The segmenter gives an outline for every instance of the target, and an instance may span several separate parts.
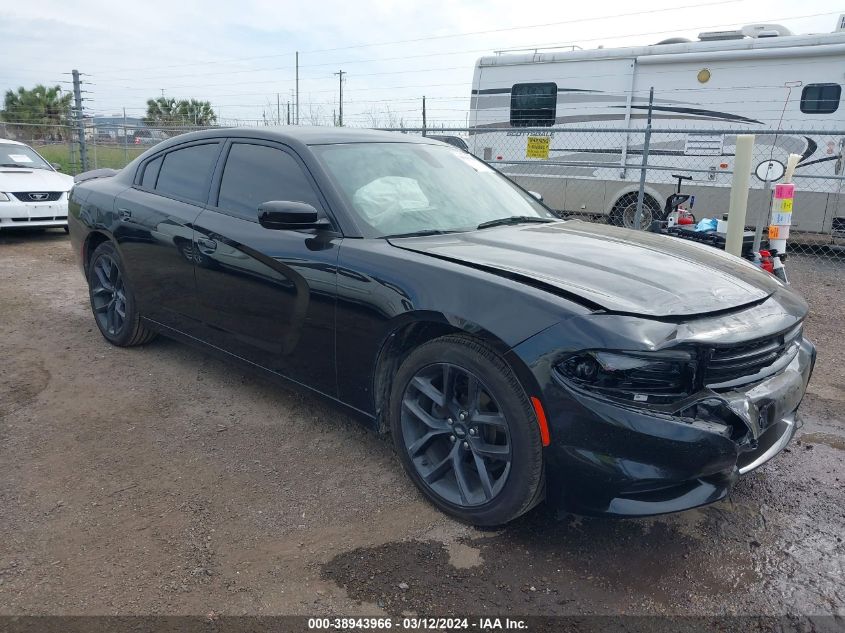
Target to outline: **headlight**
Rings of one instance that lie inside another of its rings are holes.
[[[569,356],[555,366],[555,371],[564,382],[577,388],[628,401],[645,404],[668,404],[689,395],[693,389],[696,368],[695,355],[689,351],[633,352],[585,351]]]
[[[11,200],[8,194],[1,192],[0,193],[0,202],[10,201]]]

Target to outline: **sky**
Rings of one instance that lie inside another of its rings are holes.
[[[375,0],[235,0],[148,0],[141,2],[78,0],[42,0],[28,3],[0,0],[0,91],[44,84],[71,90],[70,73],[75,67],[83,74],[87,114],[143,116],[147,99],[161,96],[210,100],[222,124],[254,124],[286,117],[287,101],[294,101],[296,51],[300,52],[300,122],[330,124],[338,109],[338,71],[344,70],[344,123],[351,126],[420,125],[423,95],[430,125],[465,126],[474,64],[478,57],[498,50],[573,45],[589,48],[653,44],[672,35],[695,39],[700,31],[733,28],[752,23],[780,23],[796,33],[831,32],[845,7],[830,0],[808,0],[799,4],[782,0],[687,0],[631,2],[620,0],[597,2],[486,0]]]

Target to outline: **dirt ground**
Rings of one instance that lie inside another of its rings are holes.
[[[797,258],[790,262],[793,283],[811,302],[808,331],[819,347],[819,362],[803,407],[800,437],[778,458],[740,482],[729,500],[699,510],[648,520],[603,520],[554,515],[541,508],[502,530],[479,531],[451,521],[426,504],[403,473],[389,443],[329,406],[163,338],[143,348],[126,350],[108,346],[93,325],[83,279],[62,231],[0,237],[0,614],[392,614],[434,615],[479,613],[558,614],[845,614],[845,481],[841,464],[845,447],[845,380],[842,369],[845,266]]]

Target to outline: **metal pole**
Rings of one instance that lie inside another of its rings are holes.
[[[299,53],[297,50],[296,55],[296,80],[295,87],[296,85],[295,110],[295,123],[299,126],[300,118],[300,111],[299,88]]]
[[[642,222],[642,209],[644,201],[644,191],[647,168],[651,134],[652,132],[652,112],[653,106],[654,88],[651,86],[650,91],[647,121],[647,126],[645,132],[638,193],[634,223],[634,228],[640,231]]]
[[[291,104],[289,100],[287,103],[287,114],[286,121],[287,125],[291,125]]]
[[[339,105],[338,114],[337,125],[341,127],[343,126],[343,76],[346,72],[342,70],[340,70],[335,74],[339,76]]]
[[[423,94],[422,101],[422,136],[426,136],[426,99]]]
[[[123,123],[124,159],[124,165],[128,164],[128,141],[127,134],[128,136],[125,106],[123,109]]]
[[[80,148],[80,158],[82,171],[88,171],[88,160],[83,115],[80,78],[78,70],[73,69],[72,72],[74,96],[76,120],[78,136]]]
[[[771,205],[770,192],[771,194],[771,182],[768,178],[768,171],[767,176],[764,182],[762,201],[764,208],[762,212],[756,220],[755,234],[752,251],[755,253],[759,252],[761,245],[763,229],[768,225],[768,221]]]

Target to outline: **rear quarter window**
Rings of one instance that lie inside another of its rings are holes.
[[[159,157],[145,164],[140,186],[147,189],[155,189],[157,179],[163,161],[163,157]]]

